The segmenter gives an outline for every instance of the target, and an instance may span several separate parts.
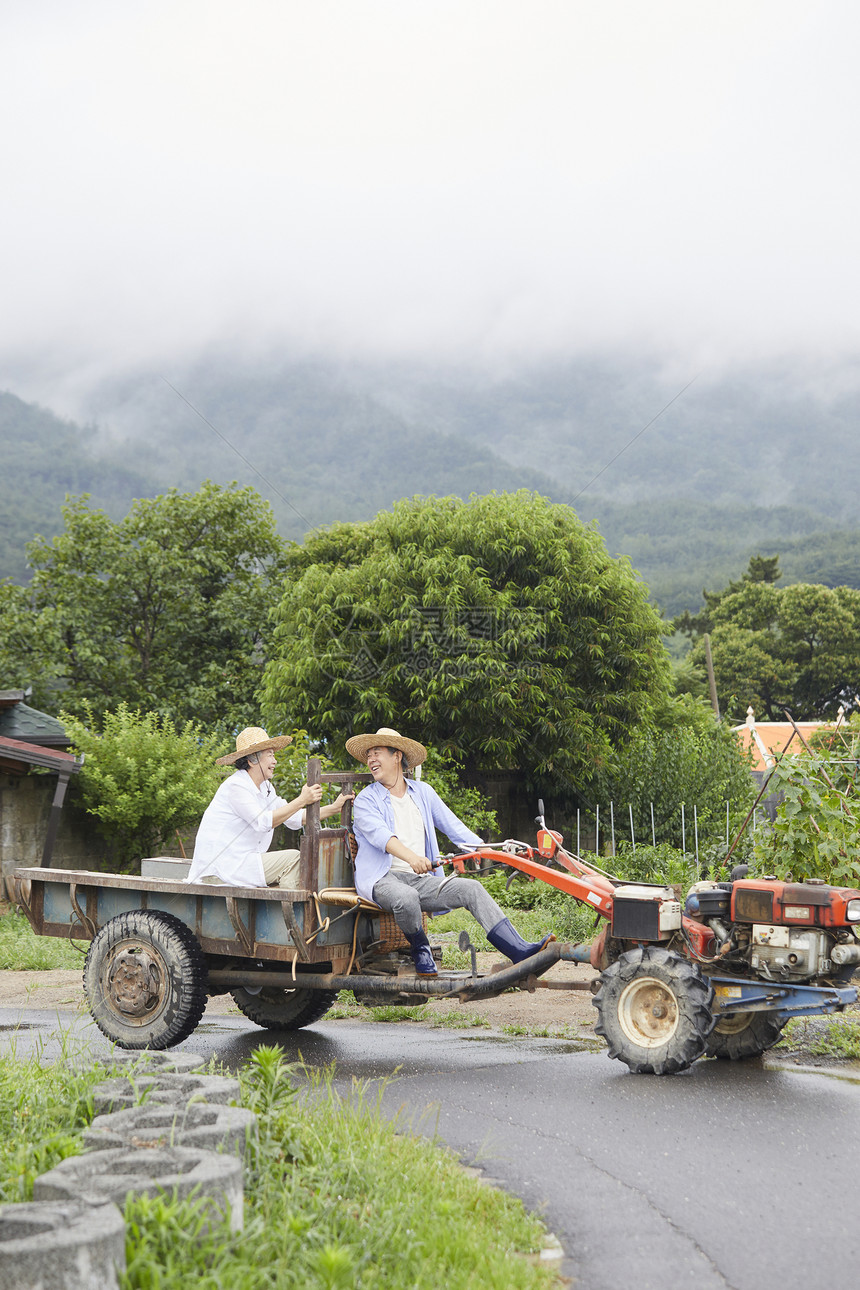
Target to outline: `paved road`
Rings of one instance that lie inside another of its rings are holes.
[[[854,1284],[858,1252],[855,1169],[860,1158],[860,1082],[750,1064],[700,1063],[679,1077],[631,1077],[622,1065],[559,1040],[529,1040],[357,1022],[322,1023],[282,1039],[286,1055],[315,1064],[336,1062],[339,1081],[381,1078],[400,1068],[383,1095],[388,1111],[407,1115],[418,1132],[435,1133],[544,1216],[568,1253],[562,1270],[586,1290],[664,1290],[680,1284],[699,1290],[817,1290],[824,1285]],[[257,1044],[273,1038],[238,1017],[211,1017],[180,1048],[239,1065]],[[57,1013],[0,1010],[0,1053],[13,1041],[20,1055],[39,1048],[48,1058],[60,1050]],[[89,1044],[93,1052],[106,1051],[106,1044],[86,1021],[64,1014],[65,1044]],[[19,1015],[28,1029],[8,1029]]]

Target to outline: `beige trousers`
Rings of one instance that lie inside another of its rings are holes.
[[[268,851],[262,854],[261,858],[267,885],[272,886],[276,885],[282,888],[295,888],[297,884],[300,859],[300,851],[295,849]]]

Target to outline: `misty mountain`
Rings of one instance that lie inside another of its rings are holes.
[[[638,362],[563,362],[507,373],[398,364],[353,364],[324,360],[249,362],[222,355],[171,372],[120,377],[91,391],[84,406],[88,424],[84,429],[7,396],[0,406],[0,435],[26,438],[28,467],[40,471],[38,526],[49,532],[65,491],[88,491],[113,514],[122,513],[133,495],[175,487],[194,489],[206,478],[252,484],[272,503],[282,533],[297,539],[316,525],[369,517],[401,496],[530,488],[574,506],[583,521],[597,523],[611,553],[628,556],[667,612],[699,607],[702,586],[719,587],[740,574],[753,553],[780,554],[787,579],[860,586],[860,536],[855,527],[859,467],[851,451],[860,402],[852,382],[814,384],[787,370],[750,371],[717,380],[701,377],[681,393],[690,375],[672,381]],[[24,534],[35,513],[30,496],[16,497],[7,480],[2,513],[16,535]],[[4,570],[22,577],[20,540],[16,555],[3,547]]]
[[[0,393],[0,450],[3,454],[0,475],[0,577],[10,576],[19,581],[26,576],[25,545],[38,532],[49,538],[62,529],[61,506],[67,494],[92,493],[94,501],[116,519],[123,517],[134,497],[156,493],[161,483],[146,470],[144,454],[136,448],[133,455],[104,445],[94,427],[78,425],[36,405],[25,402],[10,393]]]

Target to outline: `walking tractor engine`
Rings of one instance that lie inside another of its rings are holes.
[[[685,923],[701,954],[718,957],[729,967],[739,969],[741,965],[764,980],[790,982],[821,980],[847,981],[860,964],[860,948],[855,929],[860,920],[860,898],[855,890],[830,887],[819,879],[808,879],[801,883],[787,883],[771,878],[738,880],[730,883],[697,882],[689,891],[685,907]]]

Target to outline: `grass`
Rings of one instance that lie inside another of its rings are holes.
[[[351,991],[341,991],[335,1004],[326,1015],[326,1020],[359,1019],[386,1023],[409,1022],[418,1022],[433,1028],[466,1029],[477,1028],[489,1028],[490,1023],[487,1018],[479,1014],[465,1012],[459,1009],[442,1013],[434,1011],[432,1004],[409,1006],[386,1005],[366,1007],[357,1003]]]
[[[537,1261],[546,1234],[542,1224],[515,1199],[472,1178],[449,1151],[411,1133],[407,1124],[386,1121],[379,1106],[382,1093],[357,1084],[346,1097],[333,1087],[332,1072],[287,1068],[277,1047],[260,1047],[239,1074],[243,1103],[258,1114],[260,1146],[245,1170],[245,1230],[232,1234],[226,1225],[206,1230],[199,1204],[164,1197],[131,1199],[126,1207],[128,1269],[121,1282],[123,1290],[292,1290],[409,1290],[413,1287],[445,1285],[446,1290],[543,1290],[560,1284],[554,1272]],[[91,1087],[105,1075],[103,1066],[79,1072],[64,1062],[50,1068],[8,1057],[0,1059],[0,1120],[21,1126],[13,1141],[0,1141],[0,1198],[20,1201],[32,1194],[33,1177],[80,1149],[80,1133],[92,1113]],[[304,1097],[298,1094],[298,1076],[306,1080]]]
[[[785,1027],[776,1048],[803,1049],[816,1056],[828,1056],[849,1060],[860,1060],[860,1015],[831,1017],[826,1027],[811,1027],[809,1019],[801,1018],[792,1019]]]
[[[67,940],[59,937],[36,936],[25,916],[14,910],[0,914],[0,970],[33,971],[56,969],[83,969],[84,953],[78,950]],[[89,945],[86,941],[83,945],[84,952]]]

